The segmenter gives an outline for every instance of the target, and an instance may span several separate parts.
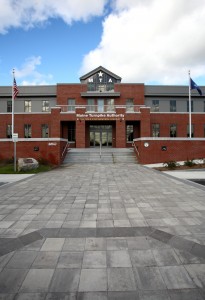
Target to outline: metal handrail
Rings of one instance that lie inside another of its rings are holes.
[[[102,151],[101,153],[102,149],[102,141],[100,139],[100,159],[101,157]]]
[[[67,142],[65,147],[62,153],[62,157],[63,157],[65,152],[68,148],[70,144],[71,143]]]
[[[140,154],[134,142],[133,141],[132,145],[137,153],[139,158]]]

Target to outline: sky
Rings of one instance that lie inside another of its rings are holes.
[[[138,83],[168,85],[188,85],[189,80],[188,71],[190,70],[192,79],[199,85],[205,85],[205,0],[57,0],[0,0],[0,85],[12,85],[12,70],[15,69],[15,77],[18,85],[50,85],[60,83],[80,83],[79,78],[97,67],[102,66],[121,77],[123,83]]]

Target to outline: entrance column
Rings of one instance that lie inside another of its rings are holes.
[[[126,148],[126,136],[125,121],[123,120],[116,120],[116,148]]]
[[[76,122],[76,148],[84,148],[86,147],[85,142],[85,120],[77,119]]]
[[[141,138],[145,137],[149,137],[151,136],[151,132],[150,115],[150,108],[145,107],[141,107],[140,110],[141,114],[141,118],[140,135]]]
[[[61,136],[61,131],[60,116],[61,108],[59,107],[54,107],[52,108],[51,109],[51,120],[50,129],[50,133],[49,133],[51,138],[60,138]]]

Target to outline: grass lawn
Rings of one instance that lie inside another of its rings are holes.
[[[23,171],[17,172],[19,171],[14,172],[14,164],[7,164],[1,165],[0,163],[0,174],[33,174],[42,172],[46,172],[52,169],[52,166],[46,165],[40,165],[39,168],[33,170],[27,171]]]

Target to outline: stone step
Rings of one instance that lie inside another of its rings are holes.
[[[135,155],[133,149],[115,149],[117,148],[109,149],[102,149],[101,156],[99,149],[92,148],[89,148],[85,149],[69,149],[69,150],[64,160],[63,165],[67,164],[84,163],[137,163],[137,160]]]

